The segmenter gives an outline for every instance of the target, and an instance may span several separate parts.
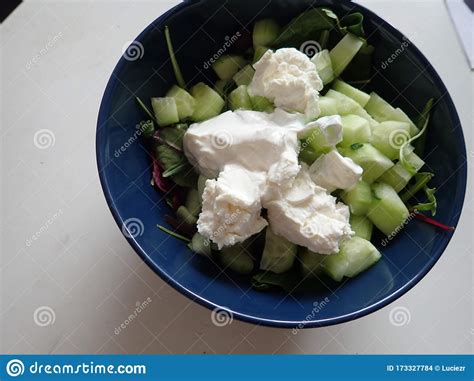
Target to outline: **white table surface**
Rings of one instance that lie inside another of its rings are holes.
[[[125,43],[131,41],[147,24],[179,1],[29,1],[20,5],[1,26],[1,214],[2,248],[1,352],[53,353],[377,353],[472,353],[473,323],[472,247],[473,209],[472,175],[461,221],[449,247],[433,270],[413,289],[394,303],[377,312],[353,322],[327,328],[304,330],[295,335],[289,330],[260,327],[236,321],[224,327],[213,326],[210,311],[190,301],[167,285],[148,268],[131,249],[117,227],[107,207],[98,179],[95,160],[95,133],[98,108],[106,83]],[[364,4],[398,28],[422,50],[443,78],[454,100],[463,123],[471,165],[474,154],[472,140],[473,118],[473,75],[469,69],[444,4],[441,0],[410,1],[364,0]],[[42,128],[54,132],[54,145],[46,149],[37,149],[33,135]],[[118,335],[113,331],[147,298],[152,299],[147,307]],[[405,307],[411,317],[401,327],[390,323],[390,311]]]

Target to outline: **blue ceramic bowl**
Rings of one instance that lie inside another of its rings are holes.
[[[282,327],[294,327],[304,322],[305,327],[327,326],[355,319],[377,310],[397,299],[421,280],[439,259],[451,239],[452,233],[444,233],[415,220],[387,246],[379,245],[384,257],[377,265],[355,278],[341,284],[329,283],[317,290],[295,292],[289,295],[282,291],[263,292],[252,289],[248,279],[224,272],[190,252],[184,243],[168,236],[156,228],[157,224],[166,225],[164,217],[170,210],[160,194],[150,185],[151,174],[150,159],[136,133],[135,126],[143,115],[134,100],[134,94],[145,100],[164,94],[175,81],[167,53],[163,31],[165,25],[170,26],[178,60],[187,81],[191,84],[214,77],[206,63],[242,26],[250,29],[254,20],[271,16],[282,24],[309,7],[311,1],[279,1],[255,0],[245,3],[239,0],[202,0],[184,2],[161,16],[144,30],[134,41],[135,55],[132,50],[118,62],[107,85],[99,111],[96,146],[99,175],[108,204],[119,227],[124,231],[130,244],[145,262],[164,280],[188,297],[209,308],[226,307],[235,317],[252,323]],[[369,10],[353,3],[328,0],[317,4],[330,6],[338,15],[345,15],[352,10],[364,13],[366,31],[371,43],[376,46],[373,82],[368,90],[374,90],[414,118],[422,109],[427,99],[434,96],[437,100],[428,137],[426,163],[436,175],[433,183],[438,189],[438,220],[456,226],[461,212],[466,186],[466,153],[462,130],[455,108],[443,82],[422,53],[397,30]],[[404,45],[403,52],[392,55]],[[392,56],[392,62],[387,65],[387,59]],[[125,223],[130,231],[123,229]]]

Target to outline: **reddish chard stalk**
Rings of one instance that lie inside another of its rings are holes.
[[[418,213],[415,216],[415,218],[423,222],[439,228],[444,231],[454,231],[456,227],[446,225],[439,222],[422,214]]]

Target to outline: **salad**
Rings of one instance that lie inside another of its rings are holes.
[[[402,109],[390,104],[376,93],[363,91],[371,86],[372,56],[375,48],[366,41],[362,13],[353,13],[340,18],[326,7],[307,10],[283,27],[271,19],[258,20],[254,25],[250,46],[221,55],[211,64],[217,80],[213,83],[198,83],[188,89],[175,56],[169,30],[165,28],[165,36],[177,83],[163,96],[151,98],[151,108],[137,98],[148,119],[140,124],[153,160],[152,184],[164,194],[173,214],[166,217],[169,227],[159,226],[164,232],[187,242],[191,250],[224,268],[248,276],[255,288],[265,290],[276,286],[290,291],[312,280],[329,278],[337,282],[356,276],[375,264],[382,257],[378,247],[386,245],[410,220],[419,219],[445,230],[452,230],[422,213],[436,214],[435,189],[429,186],[433,173],[424,170],[423,156],[426,133],[434,100],[429,98],[422,113],[412,120]]]

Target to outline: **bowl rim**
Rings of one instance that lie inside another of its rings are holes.
[[[238,320],[257,325],[281,328],[314,328],[335,325],[358,319],[377,311],[393,302],[405,294],[421,281],[435,265],[445,251],[455,233],[454,231],[439,247],[438,252],[422,270],[400,288],[384,298],[359,310],[343,315],[331,318],[305,321],[269,319],[239,312],[217,304],[199,295],[182,285],[171,277],[155,262],[149,257],[136,240],[130,236],[125,237],[134,250],[147,265],[163,280],[177,291],[194,301],[211,310],[219,309],[227,311]],[[100,182],[109,208],[119,229],[124,222],[114,202],[104,171],[108,165],[101,153],[105,138],[99,129],[108,121],[108,112],[113,92],[118,83],[116,73],[121,71],[126,62],[122,55],[114,68],[108,81],[102,97],[98,115],[96,133],[96,156],[97,166]],[[451,119],[460,129],[460,138],[462,142],[462,149],[466,158],[466,145],[461,123],[455,106],[450,94],[440,76],[422,52],[412,42],[411,47],[413,52],[426,67],[426,71],[434,80],[435,84],[442,92],[446,94],[445,98]],[[134,41],[140,41],[157,25],[163,24],[168,19],[199,0],[184,0],[161,15],[152,22],[136,37]],[[351,6],[353,10],[360,11],[374,21],[383,24],[388,31],[397,37],[404,34],[369,9],[359,4],[354,3],[349,0],[344,0],[340,3]],[[462,194],[458,196],[460,203],[460,213],[452,219],[456,226],[462,214],[467,184],[467,158],[461,174],[462,182]]]

